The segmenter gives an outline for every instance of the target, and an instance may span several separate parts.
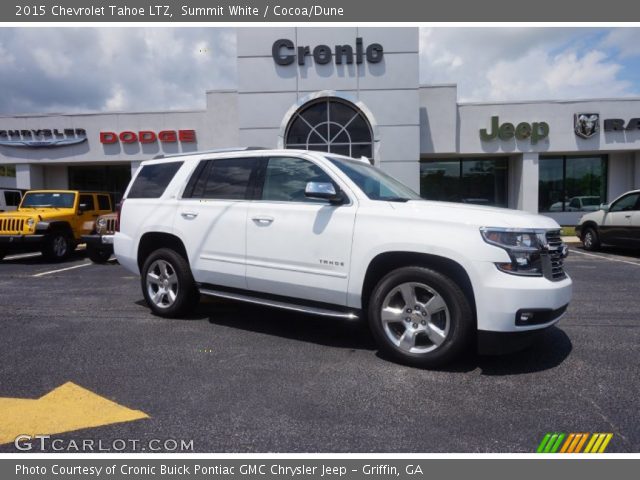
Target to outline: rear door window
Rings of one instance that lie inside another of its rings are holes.
[[[252,198],[253,186],[255,180],[256,170],[259,160],[255,158],[234,158],[232,159],[220,159],[203,161],[196,168],[185,190],[184,198],[220,199],[231,200],[243,200]]]
[[[98,204],[99,210],[104,211],[110,211],[112,210],[111,206],[110,197],[107,195],[98,195]]]
[[[163,193],[184,162],[171,162],[147,165],[143,166],[136,178],[126,198],[159,198]]]

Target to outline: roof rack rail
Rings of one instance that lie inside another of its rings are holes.
[[[234,147],[222,148],[190,152],[170,154],[167,155],[163,154],[156,155],[151,159],[159,159],[176,157],[181,156],[185,156],[205,154],[222,153],[236,152],[240,151],[263,150],[267,150],[267,147],[252,146],[247,147]]]

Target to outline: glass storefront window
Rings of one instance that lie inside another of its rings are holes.
[[[15,178],[16,176],[16,170],[15,165],[0,165],[0,176],[4,177],[8,177]]]
[[[492,206],[507,207],[508,201],[507,187],[508,181],[508,158],[504,157],[480,158],[466,158],[423,160],[420,165],[420,192],[422,197],[426,199],[476,204]]]
[[[121,200],[124,193],[131,178],[131,166],[128,164],[122,165],[68,166],[69,189],[78,190],[102,192],[111,194],[112,202],[114,206]]]
[[[606,202],[607,166],[607,156],[554,156],[552,157],[541,157],[539,163],[539,212],[550,212],[593,211],[598,209],[599,205]]]

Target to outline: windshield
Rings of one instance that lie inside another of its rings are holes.
[[[73,208],[76,194],[67,192],[28,192],[24,197],[21,208],[37,207]]]
[[[369,199],[387,201],[397,201],[422,200],[419,195],[409,188],[380,170],[361,162],[334,157],[328,157],[326,158],[339,168],[344,173],[366,194]]]

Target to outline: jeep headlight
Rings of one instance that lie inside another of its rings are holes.
[[[26,222],[26,223],[29,228],[29,229],[33,229],[33,228],[35,224],[35,220],[32,218],[28,218]]]
[[[541,255],[545,241],[546,230],[520,229],[514,229],[483,227],[480,231],[484,240],[488,243],[504,249],[510,257],[511,262],[497,262],[496,265],[498,269],[506,273],[527,276],[543,276]]]
[[[96,222],[96,230],[99,234],[100,233],[106,230],[107,225],[107,221],[106,218],[102,217],[100,217]]]

